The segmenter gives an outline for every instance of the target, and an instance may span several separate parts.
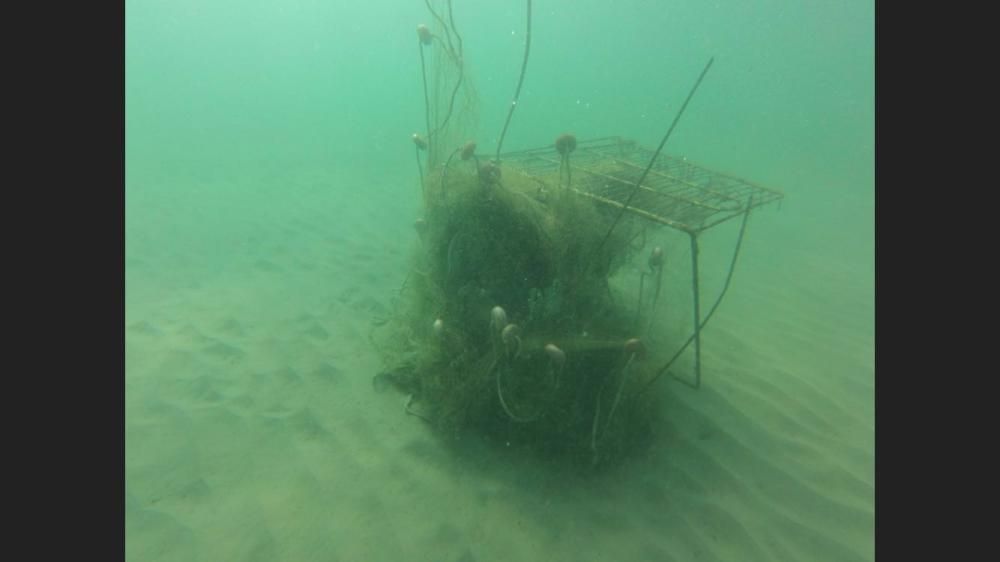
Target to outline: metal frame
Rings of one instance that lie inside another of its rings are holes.
[[[693,341],[695,348],[694,382],[669,373],[672,377],[693,388],[699,388],[701,383],[701,332],[718,307],[730,284],[751,210],[762,205],[784,199],[782,193],[730,175],[715,172],[686,159],[660,154],[631,202],[625,203],[655,152],[617,136],[578,142],[577,149],[566,158],[574,183],[566,187],[577,194],[616,209],[624,209],[636,216],[689,234],[691,249],[693,316],[693,333],[674,355],[647,384],[647,388],[668,370]],[[698,236],[706,230],[736,217],[742,217],[741,226],[723,288],[706,317],[701,317]],[[500,159],[546,185],[545,178],[554,179],[565,164],[553,146],[505,153]]]

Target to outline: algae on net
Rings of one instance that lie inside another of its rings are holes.
[[[643,406],[650,398],[630,395],[626,389],[642,366],[624,351],[625,342],[634,336],[630,310],[613,299],[607,279],[629,258],[637,224],[625,221],[597,254],[596,249],[610,222],[610,215],[566,189],[553,190],[504,164],[485,182],[479,169],[459,162],[444,171],[428,174],[427,207],[414,271],[401,295],[402,309],[396,321],[407,336],[394,344],[408,351],[385,354],[398,362],[387,371],[392,381],[415,397],[409,408],[449,436],[471,430],[551,454],[575,456],[593,462],[600,455],[615,456],[645,433],[651,409]],[[498,307],[503,310],[503,326],[498,326],[490,312]],[[632,408],[617,407],[619,400],[632,400]],[[556,366],[551,348],[565,358]]]

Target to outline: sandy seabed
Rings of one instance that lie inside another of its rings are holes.
[[[417,205],[411,177],[373,181],[363,173],[341,176],[321,171],[301,171],[248,182],[205,181],[130,185],[126,193],[126,555],[132,561],[264,560],[383,561],[642,561],[735,560],[841,561],[874,560],[874,248],[867,231],[844,238],[841,218],[864,225],[869,216],[849,201],[814,220],[790,195],[782,210],[764,209],[752,217],[733,285],[705,334],[702,389],[695,391],[664,378],[654,390],[664,394],[664,414],[651,449],[609,474],[589,478],[472,441],[457,449],[444,445],[418,419],[404,414],[404,396],[373,391],[371,378],[382,366],[367,337],[374,317],[384,315],[406,272]]]

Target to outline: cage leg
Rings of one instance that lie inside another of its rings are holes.
[[[749,216],[753,206],[753,196],[748,202],[741,225],[739,234],[723,288],[715,302],[704,319],[699,322],[700,314],[700,306],[698,292],[698,263],[697,256],[698,248],[695,234],[691,233],[692,257],[692,268],[695,317],[695,331],[668,362],[646,384],[642,391],[648,390],[656,380],[670,369],[673,364],[692,342],[696,342],[695,371],[695,382],[692,383],[675,375],[671,372],[671,376],[686,385],[695,388],[700,387],[700,332],[714,314],[721,302],[729,287],[742,244]]]
[[[418,166],[418,171],[420,179],[422,196],[426,206],[427,200],[427,195],[426,191],[424,174],[422,166],[420,150],[419,146],[415,147],[416,154],[416,158]]]
[[[700,335],[702,326],[700,308],[699,277],[699,266],[698,257],[699,249],[696,234],[690,233],[692,268],[692,281],[694,320],[694,328],[695,364],[694,366],[695,374],[694,388],[700,388],[701,368],[701,344]]]

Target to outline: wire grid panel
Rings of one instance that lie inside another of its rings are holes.
[[[629,205],[627,211],[645,218],[690,233],[698,233],[746,212],[751,208],[783,199],[783,193],[725,174],[715,172],[685,159],[672,157],[661,153]],[[571,188],[579,194],[611,207],[622,208],[655,152],[620,137],[607,137],[580,142],[569,158],[572,179]],[[519,168],[525,173],[548,184],[558,176],[562,159],[553,146],[504,154],[502,160]]]

